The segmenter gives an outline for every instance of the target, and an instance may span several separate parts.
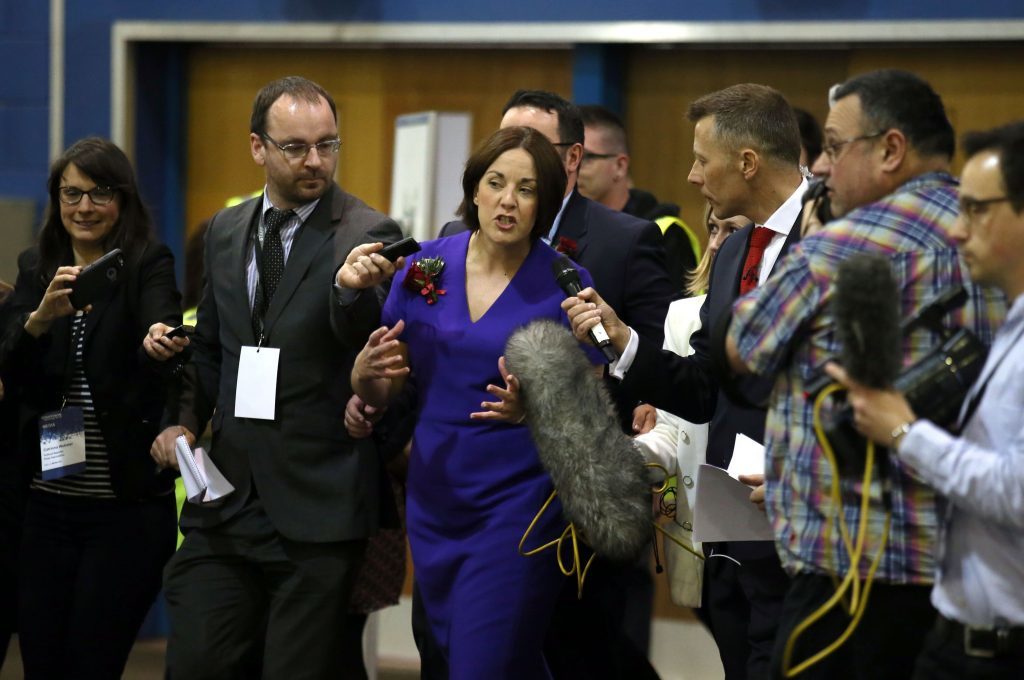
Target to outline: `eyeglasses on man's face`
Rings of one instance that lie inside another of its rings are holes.
[[[315,148],[318,155],[322,158],[327,158],[339,152],[341,143],[340,139],[325,140],[314,144],[300,143],[281,144],[268,135],[264,133],[262,137],[278,148],[287,159],[292,160],[300,160],[306,158],[310,150]]]
[[[100,206],[104,206],[110,204],[113,200],[116,194],[115,188],[97,186],[90,190],[84,191],[75,187],[67,186],[59,187],[59,199],[63,204],[70,205],[75,205],[79,204],[83,196],[87,195],[93,205]]]
[[[871,139],[879,137],[883,135],[886,131],[882,131],[869,134],[857,136],[852,138],[836,141],[822,146],[822,151],[826,156],[830,162],[835,162],[840,155],[843,148],[848,145],[857,142]]]
[[[964,196],[960,196],[959,203],[960,214],[969,222],[986,213],[989,206],[999,203],[1010,201],[1010,196],[1001,196],[984,199],[977,199]]]

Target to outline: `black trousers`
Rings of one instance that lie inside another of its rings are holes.
[[[347,606],[366,540],[325,543],[307,543],[288,540],[274,530],[257,499],[249,502],[236,518],[214,529],[189,529],[182,545],[165,569],[165,590],[171,627],[167,653],[168,677],[172,680],[251,680],[258,678],[300,680],[334,679],[361,670],[362,659],[344,659]]]
[[[893,585],[876,581],[872,586],[866,610],[859,624],[849,639],[833,653],[797,676],[801,680],[841,680],[847,678],[869,680],[905,680],[912,676],[915,660],[922,649],[925,637],[935,619],[936,613],[929,601],[931,587],[926,585]],[[835,589],[830,576],[802,573],[795,576],[785,599],[772,662],[773,677],[782,678],[782,665],[784,648],[794,628],[832,595]],[[839,638],[851,620],[840,604],[801,635],[794,648],[791,666],[798,664]]]
[[[70,497],[42,491],[31,491],[27,506],[21,552],[19,638],[26,678],[120,678],[137,633],[160,588],[160,573],[175,546],[175,508],[173,494],[141,502]]]
[[[964,652],[962,637],[952,637],[936,625],[929,633],[915,667],[914,680],[1019,680],[1024,677],[1024,649],[1019,650],[1016,654],[994,658],[981,658],[969,656]]]
[[[582,599],[578,598],[576,576],[566,578],[545,641],[545,655],[554,680],[590,680],[594,679],[655,680],[659,677],[649,661],[647,649],[638,646],[623,624],[630,618],[630,600],[639,597],[650,598],[652,593],[642,587],[634,587],[638,565],[634,562],[613,562],[597,557],[587,575]],[[648,614],[648,639],[650,615]]]
[[[738,565],[727,557],[711,555],[705,559],[702,604],[699,613],[701,620],[708,626],[717,645],[727,680],[763,679],[768,677],[778,624],[789,580],[775,555],[756,559],[746,558]]]
[[[3,666],[12,634],[17,630],[19,556],[27,495],[27,482],[23,479],[19,462],[12,451],[3,450],[6,442],[0,442],[0,670]],[[0,437],[14,437],[13,431],[0,428]]]

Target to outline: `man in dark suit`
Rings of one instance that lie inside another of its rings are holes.
[[[534,128],[546,136],[560,153],[568,179],[562,209],[545,240],[588,270],[605,300],[630,324],[661,345],[666,308],[676,292],[666,272],[660,228],[653,223],[608,208],[579,194],[576,185],[583,154],[584,124],[578,108],[555,93],[522,89],[514,93],[504,108],[500,127],[521,126]],[[653,585],[646,560],[641,568],[633,564],[615,564],[598,558],[589,572],[582,602],[578,600],[575,582],[568,578],[550,629],[545,651],[555,678],[593,678],[613,667],[621,670],[622,677],[657,677],[647,661]],[[616,381],[609,382],[624,431],[638,433],[645,423],[633,421],[636,398],[620,388]],[[442,229],[441,236],[457,233],[467,228],[460,222],[451,222]]]
[[[332,287],[349,252],[393,274],[395,266],[374,253],[380,246],[359,245],[400,239],[397,225],[333,183],[339,147],[335,103],[319,85],[295,76],[269,83],[256,95],[250,137],[252,157],[266,172],[264,195],[220,212],[212,219],[207,233],[204,288],[191,345],[194,351],[179,399],[152,451],[158,462],[173,464],[174,439],[181,433],[193,444],[212,416],[213,439],[210,458],[236,489],[219,506],[186,504],[180,521],[186,539],[164,573],[171,625],[167,669],[172,678],[310,678],[345,677],[346,663],[338,657],[347,602],[367,538],[378,527],[384,481],[371,439],[355,441],[344,432],[343,411],[351,393],[349,378],[354,352],[340,339],[352,331],[340,325],[352,315],[336,313],[341,301]],[[365,296],[362,326],[371,329],[377,322],[372,296]],[[261,394],[270,413],[246,404]],[[280,365],[263,363],[276,354]]]
[[[695,124],[694,163],[688,179],[699,188],[719,219],[742,215],[754,222],[725,241],[713,265],[707,298],[700,312],[702,328],[690,338],[695,353],[686,359],[660,348],[660,343],[625,325],[593,290],[564,302],[578,337],[586,338],[586,332],[600,319],[622,356],[612,374],[623,376],[623,386],[654,405],[697,423],[710,421],[707,461],[723,468],[729,465],[738,433],[763,442],[766,410],[749,405],[767,398],[770,382],[751,380],[737,386],[738,399],[718,389],[707,336],[729,313],[735,298],[766,280],[774,264],[799,237],[800,200],[808,185],[798,169],[800,142],[795,115],[783,95],[763,85],[742,84],[709,94],[692,103],[687,115]],[[788,583],[771,542],[704,544],[709,557],[705,562],[704,614],[718,645],[727,679],[767,677],[779,612]],[[748,479],[748,483],[763,484],[759,476]],[[761,487],[751,497],[756,501]]]

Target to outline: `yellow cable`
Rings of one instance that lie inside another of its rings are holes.
[[[826,459],[832,471],[830,494],[831,509],[825,520],[823,535],[826,563],[831,562],[831,524],[833,520],[839,524],[842,541],[849,555],[850,566],[842,581],[836,585],[836,591],[828,600],[793,629],[785,646],[782,663],[782,670],[785,677],[792,678],[826,657],[840,647],[852,634],[864,613],[874,576],[886,548],[892,512],[886,512],[882,538],[879,547],[866,576],[862,594],[860,590],[859,565],[862,557],[868,531],[867,518],[870,505],[870,488],[874,464],[875,447],[872,441],[867,444],[856,545],[853,545],[842,511],[842,500],[839,482],[839,472],[834,453],[822,426],[820,412],[824,399],[843,388],[834,383],[820,393],[815,401],[813,414],[815,431]],[[794,667],[790,667],[796,641],[804,631],[819,620],[841,601],[852,585],[852,593],[846,608],[852,619],[845,631],[832,643]],[[834,566],[830,572],[835,585],[837,581]]]
[[[570,576],[575,573],[577,577],[578,598],[582,598],[583,583],[596,555],[592,553],[584,566],[580,569],[580,537],[573,523],[569,523],[558,538],[530,550],[525,550],[524,545],[543,515],[557,496],[559,491],[554,490],[531,521],[519,542],[518,551],[521,555],[526,557],[535,555],[554,546],[557,566],[563,575]],[[661,485],[651,491],[657,494],[664,494],[669,487],[669,476],[666,467],[656,463],[646,463],[645,466],[660,469],[665,473],[665,478]],[[654,522],[654,527],[686,550],[700,558],[704,557],[666,532]],[[563,560],[562,553],[563,546],[568,542],[572,545],[572,560],[568,567]]]
[[[536,514],[520,540],[518,550],[522,556],[530,556],[535,555],[551,547],[555,547],[556,562],[563,575],[569,576],[575,573],[577,577],[578,598],[582,598],[582,591],[585,578],[593,562],[595,554],[591,555],[584,566],[580,569],[580,557],[578,533],[573,523],[569,523],[559,537],[531,550],[524,550],[524,545],[540,518],[549,507],[559,493],[555,489]],[[571,539],[572,553],[572,564],[566,568],[562,558],[562,548],[567,539]]]

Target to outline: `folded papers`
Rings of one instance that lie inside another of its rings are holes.
[[[176,455],[188,502],[199,505],[217,505],[223,502],[224,498],[234,491],[234,487],[218,469],[203,448],[191,449],[185,437],[181,435],[176,440]]]

